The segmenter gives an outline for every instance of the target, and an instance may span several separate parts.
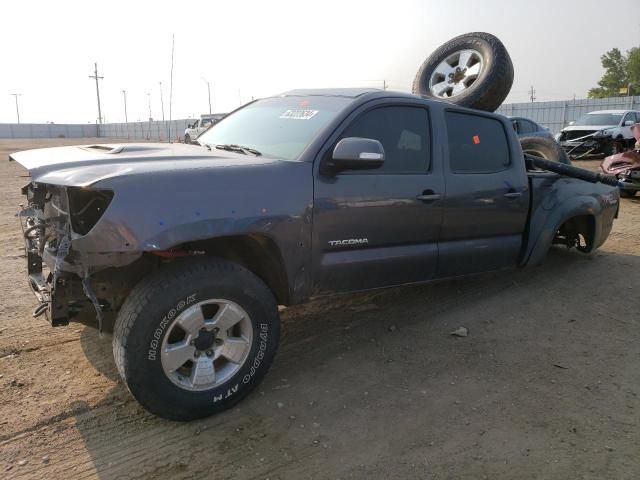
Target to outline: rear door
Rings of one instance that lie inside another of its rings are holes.
[[[444,114],[447,131],[447,152],[445,164],[445,195],[442,203],[443,220],[439,246],[440,252],[438,276],[446,277],[499,269],[517,265],[528,214],[529,196],[528,181],[520,148],[514,135],[508,131],[510,125],[489,115],[451,110],[446,110]]]
[[[353,113],[346,126],[329,141],[323,156],[331,155],[334,146],[341,138],[358,137],[378,139],[385,149],[385,164],[378,170],[343,172],[333,177],[316,174],[314,182],[313,237],[315,293],[343,292],[416,282],[433,278],[436,272],[438,256],[437,241],[440,229],[442,215],[440,200],[444,188],[440,155],[434,155],[432,144],[433,133],[429,109],[422,104],[399,100],[393,104],[373,102]]]

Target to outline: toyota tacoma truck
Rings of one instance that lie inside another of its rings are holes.
[[[44,313],[53,325],[64,325],[88,305],[96,309],[99,319],[117,313],[113,336],[115,363],[127,387],[144,408],[162,417],[184,420],[206,416],[236,403],[259,382],[273,360],[279,336],[278,305],[294,305],[319,296],[424,282],[540,263],[553,243],[589,253],[605,241],[618,211],[619,195],[615,188],[528,167],[509,118],[407,94],[378,91],[341,89],[291,92],[253,102],[223,119],[198,139],[202,146],[175,144],[88,145],[24,151],[9,156],[29,170],[32,181],[23,189],[29,203],[21,213],[30,283],[40,303],[34,314]]]

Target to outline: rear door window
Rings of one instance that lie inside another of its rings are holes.
[[[449,167],[452,172],[461,174],[470,173],[495,173],[508,169],[510,162],[509,145],[502,122],[490,117],[458,112],[448,111],[445,114],[447,129],[449,152]]]

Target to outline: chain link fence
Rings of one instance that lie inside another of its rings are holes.
[[[187,125],[196,121],[196,119],[178,119],[180,120],[164,121],[130,122],[128,123],[110,123],[99,126],[99,137],[120,138],[131,140],[141,140],[166,141],[169,139],[169,130],[171,137],[171,141],[182,141],[184,138],[184,133]]]
[[[0,138],[16,139],[21,138],[77,138],[94,137],[98,136],[97,124],[35,124],[21,123],[19,124],[0,124]]]
[[[0,138],[10,139],[27,138],[92,138],[97,137],[120,138],[133,141],[138,140],[166,141],[169,137],[169,127],[171,127],[171,141],[183,141],[185,129],[189,123],[193,123],[196,119],[180,119],[170,121],[162,121],[118,123],[110,123],[101,125],[93,124],[29,124],[25,123],[15,124],[0,124]]]

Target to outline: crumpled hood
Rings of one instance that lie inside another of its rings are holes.
[[[245,167],[282,162],[277,160],[214,149],[210,151],[204,147],[194,145],[155,143],[140,143],[138,144],[120,144],[71,146],[29,150],[10,154],[9,159],[19,163],[28,170],[33,181],[66,186],[88,186],[98,181],[113,177],[154,173],[175,170]]]

